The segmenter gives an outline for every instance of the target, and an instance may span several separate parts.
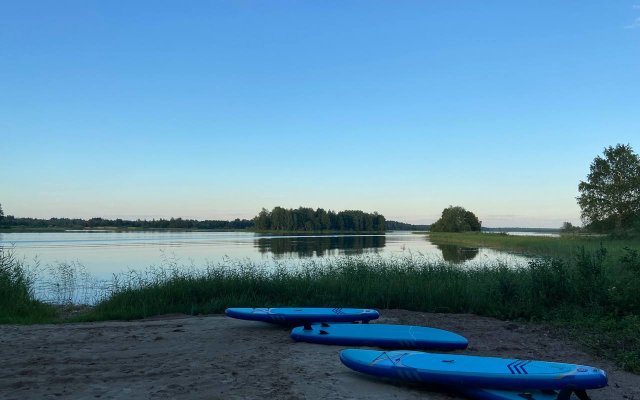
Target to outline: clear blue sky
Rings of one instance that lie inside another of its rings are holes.
[[[0,1],[0,203],[7,214],[36,217],[219,218],[253,217],[261,208],[304,206],[381,212],[389,219],[418,223],[432,223],[447,205],[460,205],[476,213],[486,226],[559,226],[564,220],[579,223],[579,210],[575,201],[578,183],[586,177],[591,162],[606,146],[627,142],[640,153],[640,1],[187,1],[52,1]]]

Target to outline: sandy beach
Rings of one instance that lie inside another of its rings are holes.
[[[0,399],[148,399],[165,398],[188,399],[462,399],[453,393],[435,392],[424,387],[407,385],[370,378],[343,367],[337,354],[342,347],[297,343],[290,339],[288,329],[273,325],[236,320],[221,315],[199,316],[169,315],[146,320],[126,322],[118,321],[56,325],[0,326]],[[589,392],[593,399],[640,399],[640,376],[624,372],[606,360],[594,358],[554,333],[537,325],[513,323],[471,315],[435,314],[383,309],[380,323],[402,323],[430,326],[454,331],[467,337],[471,343],[468,349],[457,353],[578,363],[592,365],[605,369],[609,375],[608,388]]]

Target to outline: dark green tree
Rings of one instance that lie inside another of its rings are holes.
[[[267,230],[271,229],[271,221],[270,214],[267,210],[263,208],[258,215],[254,218],[254,222],[256,229],[261,230]]]
[[[477,231],[481,231],[481,222],[475,215],[475,214],[459,206],[450,206],[444,209],[442,213],[441,218],[432,225],[431,226],[431,231],[436,232],[456,232]]]
[[[318,230],[329,230],[330,228],[330,219],[329,215],[324,209],[320,208],[318,208],[315,213],[315,217],[318,222],[319,226],[318,225]]]
[[[290,229],[290,214],[284,208],[280,207],[275,207],[271,213],[271,229],[276,230],[286,230]]]
[[[590,166],[590,171],[586,181],[581,181],[578,187],[580,194],[576,199],[581,209],[581,216],[585,225],[594,230],[601,231],[619,232],[633,227],[640,216],[640,158],[633,151],[630,145],[619,144],[614,147],[610,146],[604,149],[603,157],[597,156]]]

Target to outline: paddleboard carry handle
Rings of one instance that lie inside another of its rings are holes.
[[[312,327],[310,322],[305,321],[303,324],[304,328],[302,328],[306,331],[308,331],[312,330]],[[325,322],[321,322],[321,327],[330,327],[330,324]]]
[[[570,400],[573,393],[577,396],[579,400],[591,400],[584,389],[578,389],[573,386],[569,386],[560,390],[555,400]]]

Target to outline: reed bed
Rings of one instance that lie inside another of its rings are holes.
[[[386,258],[377,256],[340,257],[305,262],[300,267],[290,268],[283,265],[267,266],[240,260],[209,266],[203,269],[186,268],[175,265],[155,267],[142,272],[133,271],[114,278],[113,293],[95,307],[95,316],[126,318],[138,318],[165,312],[212,313],[221,312],[228,306],[280,306],[284,305],[376,307],[438,312],[469,312],[506,318],[535,318],[566,307],[578,307],[604,311],[613,315],[640,314],[640,306],[637,294],[640,289],[640,257],[637,251],[631,250],[619,259],[618,268],[604,268],[607,252],[603,249],[592,253],[585,250],[572,260],[550,259],[534,259],[526,267],[513,268],[503,263],[479,265],[463,268],[456,265],[420,257]]]

